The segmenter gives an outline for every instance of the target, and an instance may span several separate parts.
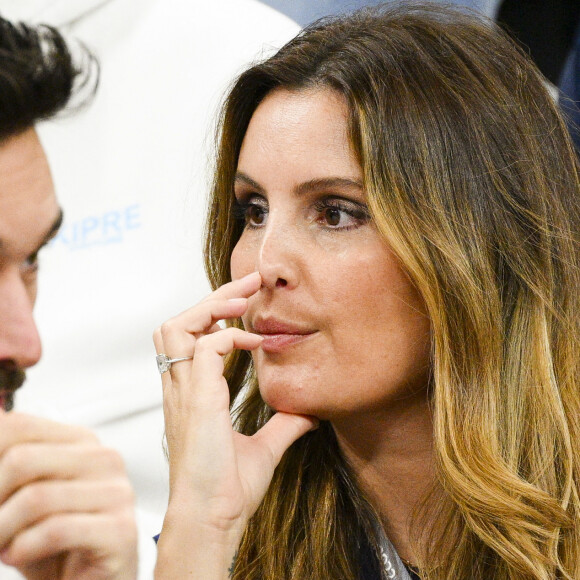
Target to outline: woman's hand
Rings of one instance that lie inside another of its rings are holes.
[[[0,413],[0,558],[4,563],[16,567],[28,580],[130,580],[137,577],[137,533],[133,503],[133,494],[120,456],[114,451],[104,448],[93,433],[84,428],[60,424],[48,420],[17,413]]]
[[[155,350],[172,358],[194,356],[193,360],[174,363],[162,376],[166,430],[170,472],[170,501],[159,543],[159,557],[156,570],[156,579],[193,577],[210,580],[229,577],[228,570],[246,524],[264,496],[276,466],[287,448],[297,439],[316,425],[316,419],[297,415],[278,413],[253,437],[238,434],[232,427],[229,409],[229,390],[223,375],[224,365],[222,357],[236,349],[252,350],[259,347],[263,337],[235,328],[220,328],[218,320],[240,317],[247,310],[247,298],[259,290],[262,280],[257,272],[243,278],[224,285],[196,306],[163,324],[154,334]]]

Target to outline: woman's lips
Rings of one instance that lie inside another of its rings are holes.
[[[315,333],[303,334],[293,334],[282,333],[278,334],[262,334],[264,340],[263,341],[260,346],[264,352],[271,353],[278,353],[290,347],[302,342],[312,336]]]
[[[260,346],[264,352],[271,353],[279,353],[306,340],[313,335],[317,331],[304,328],[277,320],[262,320],[254,322],[252,326],[254,332],[259,334],[263,337],[263,341]]]

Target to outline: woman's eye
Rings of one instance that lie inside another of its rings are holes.
[[[324,216],[326,223],[330,226],[339,226],[341,219],[341,211],[336,208],[327,208],[324,212]]]
[[[247,209],[246,214],[246,224],[256,226],[263,225],[266,215],[265,209],[258,205],[250,204]]]
[[[318,217],[317,221],[323,226],[335,230],[347,230],[361,226],[370,219],[370,215],[367,209],[361,204],[341,199],[324,199],[316,204],[315,208],[318,213]]]
[[[233,210],[234,212],[234,217],[241,222],[242,222],[245,227],[261,227],[266,221],[268,210],[266,204],[261,202],[258,198],[251,198],[247,201],[235,201]]]

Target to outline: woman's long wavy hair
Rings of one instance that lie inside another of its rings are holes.
[[[492,23],[456,9],[430,4],[405,4],[363,10],[349,16],[319,21],[303,31],[272,57],[242,73],[227,96],[218,133],[217,165],[207,225],[206,266],[214,288],[230,281],[230,257],[241,231],[233,216],[233,181],[241,144],[251,116],[266,94],[274,90],[334,90],[347,102],[351,145],[363,170],[365,190],[375,225],[399,258],[426,302],[432,326],[432,404],[437,477],[432,495],[416,510],[414,530],[422,578],[433,580],[580,579],[580,558],[579,211],[580,187],[577,160],[563,120],[530,59]],[[324,424],[292,445],[277,469],[265,499],[249,523],[239,551],[234,578],[242,580],[343,580],[359,578],[361,549],[376,547],[373,512],[340,452],[330,424]],[[249,354],[240,350],[228,359],[226,369],[238,429],[252,435],[274,413],[261,399]]]

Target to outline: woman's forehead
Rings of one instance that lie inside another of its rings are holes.
[[[240,150],[237,170],[248,178],[260,182],[266,176],[273,178],[289,178],[300,183],[339,177],[362,183],[362,171],[349,141],[348,112],[344,99],[333,91],[325,89],[293,91],[279,89],[269,94],[258,107],[251,119]]]

